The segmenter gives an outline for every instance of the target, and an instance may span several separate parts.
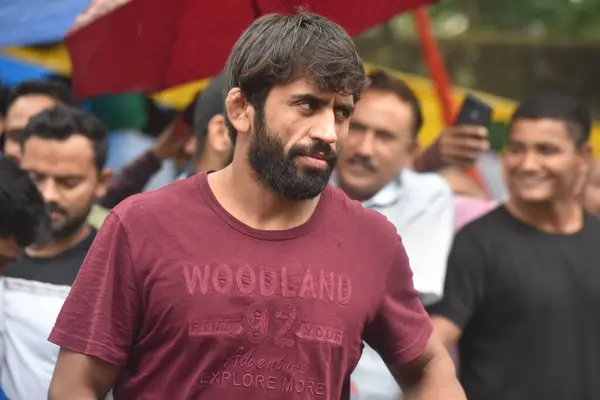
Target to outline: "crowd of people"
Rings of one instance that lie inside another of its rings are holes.
[[[428,149],[419,147],[419,132],[425,118],[417,96],[406,83],[380,70],[366,75],[352,41],[341,27],[314,14],[272,15],[256,20],[236,42],[226,67],[157,138],[154,145],[115,174],[106,167],[109,150],[108,131],[99,119],[81,107],[68,86],[53,79],[26,81],[10,91],[1,113],[2,154],[0,161],[0,385],[9,399],[203,399],[434,399],[461,400],[600,399],[600,316],[596,311],[600,303],[600,219],[600,160],[594,161],[589,139],[592,124],[589,109],[575,98],[560,94],[540,94],[522,102],[512,116],[500,161],[508,198],[492,199],[463,172],[489,150],[486,126],[449,126]],[[143,192],[147,183],[169,158],[182,166],[175,182],[158,190]]]

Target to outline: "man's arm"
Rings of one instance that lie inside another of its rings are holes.
[[[474,165],[481,153],[489,148],[488,134],[486,128],[475,126],[450,126],[441,132],[437,140],[429,147],[422,152],[415,160],[413,164],[414,169],[419,172],[433,172],[445,166],[470,167]]]
[[[436,337],[432,335],[424,351],[417,358],[410,362],[401,366],[391,367],[390,370],[403,390],[405,400],[463,400],[467,398],[457,378],[454,364],[447,351]]]
[[[130,163],[126,165],[118,175],[114,177],[105,194],[97,200],[98,204],[105,208],[110,209],[114,207],[128,197],[140,193],[148,182],[161,168],[162,162],[151,149],[143,153]]]
[[[160,135],[151,149],[143,153],[133,161],[125,166],[121,172],[113,179],[105,195],[96,202],[106,209],[111,209],[125,199],[133,195],[140,193],[150,180],[160,169],[164,160],[175,157],[182,152],[186,142],[190,137],[190,131],[182,133],[175,130],[173,125],[169,125]]]
[[[138,276],[135,272],[138,250],[131,246],[124,219],[136,210],[132,205],[132,201],[126,200],[109,214],[103,226],[98,232],[92,245],[59,314],[48,340],[61,348],[50,388],[50,398],[59,400],[104,399],[107,393],[113,386],[121,369],[128,364],[130,351],[135,344],[135,340],[142,318],[142,305],[140,300]]]
[[[411,269],[408,262],[408,258],[400,240],[399,240],[394,254],[394,258],[383,289],[381,303],[373,319],[365,327],[365,341],[379,353],[398,383],[405,391],[407,400],[464,400],[465,396],[457,379],[452,361],[446,350],[432,334],[432,324],[420,301],[419,296],[413,285]]]
[[[484,248],[472,226],[468,226],[457,233],[448,260],[448,266],[444,289],[444,295],[440,302],[427,307],[427,311],[430,313],[434,328],[434,334],[448,350],[453,349],[459,340],[465,327],[470,323],[484,295],[486,263],[486,258]]]
[[[449,319],[444,317],[438,316],[432,316],[432,320],[434,327],[434,334],[443,346],[448,350],[452,350],[457,344],[462,334],[461,328]]]
[[[48,400],[104,400],[114,385],[121,371],[120,367],[106,362],[98,358],[77,353],[61,347],[58,357],[48,395]]]

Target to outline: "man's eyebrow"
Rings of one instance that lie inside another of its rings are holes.
[[[340,104],[336,104],[334,107],[336,110],[343,111],[345,114],[350,115],[353,113],[354,109],[354,105],[346,103],[342,103]]]
[[[302,94],[297,94],[292,96],[292,102],[308,101],[316,103],[320,105],[328,104],[328,100],[324,98],[314,94],[308,93],[300,93]]]
[[[303,93],[292,96],[292,102],[297,102],[306,101],[310,102],[315,103],[320,106],[328,104],[330,100],[311,93]],[[334,109],[347,113],[348,115],[352,114],[354,109],[354,105],[349,103],[339,103],[334,105]]]
[[[30,168],[26,170],[29,173],[46,177],[50,176],[55,179],[63,180],[76,179],[82,179],[86,177],[82,175],[66,174],[62,174],[50,175],[46,173],[38,171],[32,168]]]

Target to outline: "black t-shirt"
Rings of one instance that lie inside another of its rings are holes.
[[[14,262],[10,263],[6,266],[4,276],[10,278],[17,278],[56,285],[60,285],[71,286],[72,285],[92,243],[96,235],[96,230],[92,230],[89,236],[83,240],[74,247],[52,258],[33,258],[26,255]]]
[[[515,219],[504,207],[499,207],[487,215],[471,223],[457,234],[449,257],[444,299],[427,310],[432,314],[446,317],[462,329],[463,334],[459,343],[461,381],[470,400],[600,400],[600,220],[585,213],[583,229],[574,234],[566,235],[544,233]]]

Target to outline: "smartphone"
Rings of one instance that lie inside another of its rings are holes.
[[[504,124],[497,124],[492,121],[492,117],[493,111],[492,107],[483,101],[471,94],[468,94],[464,100],[458,115],[455,121],[455,125],[467,125],[482,126],[488,129],[488,139],[490,143],[490,148],[499,151],[505,147],[506,143],[506,128]]]
[[[455,121],[455,125],[469,125],[482,126],[489,128],[492,122],[492,108],[486,103],[469,93],[465,98],[458,115]]]

